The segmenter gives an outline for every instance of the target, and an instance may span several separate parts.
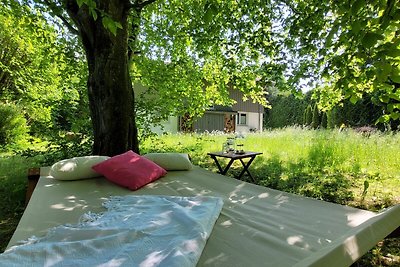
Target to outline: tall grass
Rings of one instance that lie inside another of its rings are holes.
[[[396,203],[400,203],[400,135],[389,133],[374,133],[367,136],[350,130],[341,131],[337,130],[312,130],[294,127],[269,131],[261,133],[247,134],[243,140],[245,150],[262,152],[262,156],[258,156],[251,167],[251,171],[256,178],[258,184],[282,190],[343,204],[347,204],[368,209],[377,210]],[[211,170],[216,170],[214,163],[206,154],[212,151],[221,151],[223,142],[234,135],[218,134],[178,134],[152,138],[143,143],[141,147],[143,153],[154,151],[169,151],[186,152],[190,154],[195,164]],[[234,177],[240,170],[240,163],[234,166],[230,174]]]
[[[36,160],[33,158],[25,158],[25,157],[6,155],[0,155],[0,251],[3,251],[12,235],[17,224],[24,210],[25,198],[27,182],[27,169],[33,167],[39,167]]]

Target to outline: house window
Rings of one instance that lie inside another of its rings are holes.
[[[247,125],[247,114],[245,113],[238,113],[237,118],[237,125]]]

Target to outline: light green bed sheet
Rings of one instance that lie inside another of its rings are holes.
[[[395,206],[380,213],[376,213],[299,196],[263,187],[227,177],[196,167],[190,171],[171,171],[164,177],[137,191],[133,192],[115,185],[103,178],[74,181],[59,181],[46,174],[47,169],[43,168],[39,182],[12,238],[9,243],[9,247],[34,235],[38,237],[43,236],[49,228],[67,223],[75,224],[83,213],[90,211],[95,212],[103,211],[101,204],[108,196],[129,194],[140,195],[158,195],[189,196],[206,195],[223,197],[224,206],[200,259],[198,266],[282,266],[348,266],[355,261],[386,236],[400,226],[400,206]]]

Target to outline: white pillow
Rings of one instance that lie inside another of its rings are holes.
[[[194,167],[193,166],[189,158],[188,154],[182,153],[149,153],[142,156],[152,161],[161,167],[168,171],[181,170],[190,170]]]
[[[50,175],[59,180],[76,180],[92,178],[102,176],[93,170],[92,166],[110,158],[107,156],[85,156],[83,157],[77,157],[60,161],[51,166]]]

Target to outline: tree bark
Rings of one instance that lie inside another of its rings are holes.
[[[130,6],[129,0],[106,0],[98,1],[98,7],[103,10],[115,21],[120,23],[123,29],[117,29],[116,36],[103,26],[101,17],[94,19],[85,6],[78,7],[75,0],[67,1],[66,9],[78,28],[80,37],[86,53],[89,74],[87,83],[94,138],[93,154],[98,155],[104,155],[113,156],[131,150],[139,153],[139,147],[135,120],[134,95],[131,79],[129,74],[128,53],[128,21]]]

